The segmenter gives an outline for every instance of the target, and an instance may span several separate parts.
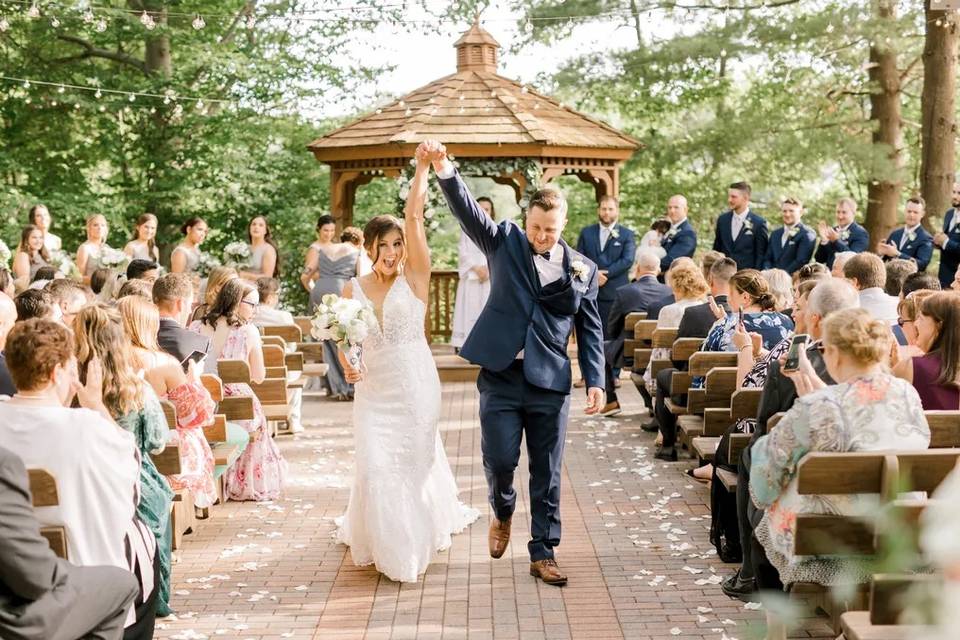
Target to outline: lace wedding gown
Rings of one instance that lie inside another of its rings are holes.
[[[381,326],[376,327],[363,343],[364,378],[356,387],[353,413],[355,448],[355,468],[347,512],[338,520],[337,541],[349,545],[356,565],[373,565],[390,579],[403,582],[416,582],[437,552],[450,546],[452,533],[459,533],[478,518],[479,512],[459,502],[458,490],[439,435],[438,425],[441,396],[439,377],[424,332],[425,304],[415,295],[404,277],[400,274],[389,289],[383,303]],[[353,298],[369,303],[356,277],[352,281]]]

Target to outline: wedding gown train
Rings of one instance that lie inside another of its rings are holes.
[[[382,319],[363,343],[364,379],[356,385],[353,412],[355,448],[355,468],[347,511],[337,522],[336,541],[349,545],[355,565],[374,564],[381,573],[398,582],[416,582],[439,550],[450,547],[452,534],[461,532],[479,517],[479,511],[462,504],[438,431],[441,399],[440,380],[422,327],[426,306],[413,292],[403,275],[398,275],[383,301]],[[353,298],[369,303],[355,277],[352,281]]]

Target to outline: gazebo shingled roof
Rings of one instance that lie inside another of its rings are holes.
[[[619,165],[641,146],[639,142],[607,124],[568,108],[551,98],[496,74],[499,43],[476,22],[455,44],[457,52],[457,72],[437,80],[410,93],[371,114],[327,134],[308,145],[317,160],[331,164],[331,211],[345,225],[351,221],[355,189],[378,175],[398,176],[419,143],[430,138],[442,141],[453,156],[463,158],[491,158],[520,157],[537,159],[543,170],[542,183],[568,172],[594,184],[597,196],[618,193]],[[512,184],[519,195],[525,186],[522,175],[490,176],[499,182]]]

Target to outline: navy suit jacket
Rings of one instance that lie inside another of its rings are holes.
[[[943,290],[949,289],[957,270],[960,266],[960,222],[952,232],[948,232],[953,218],[960,215],[960,211],[955,207],[948,210],[944,217],[943,230],[948,236],[948,240],[941,249],[941,255],[938,276]]]
[[[900,250],[899,258],[909,260],[913,259],[917,262],[918,271],[924,271],[931,260],[933,252],[933,248],[932,235],[921,226],[914,231],[914,237],[912,240],[908,239],[905,245]],[[892,243],[899,248],[905,229],[902,226],[892,232],[888,237],[888,243]],[[888,260],[893,258],[884,256],[884,260]]]
[[[809,226],[799,223],[797,231],[793,236],[788,238],[786,245],[782,245],[785,228],[782,226],[773,231],[770,237],[764,263],[764,269],[778,268],[792,274],[809,262],[813,256],[816,242],[816,232]]]
[[[746,221],[751,227],[743,226],[735,242],[732,236],[731,222],[733,215],[732,211],[728,211],[721,214],[717,221],[713,250],[718,251],[731,258],[737,263],[738,269],[762,269],[767,250],[768,240],[768,228],[765,219],[748,210]]]
[[[869,235],[865,228],[853,221],[847,229],[836,241],[820,245],[815,254],[815,261],[825,264],[828,268],[832,269],[836,254],[849,251],[859,253],[869,249]],[[834,229],[838,228],[835,224]]]
[[[605,285],[599,288],[598,300],[613,301],[619,288],[629,283],[629,272],[634,260],[636,252],[636,241],[634,232],[618,223],[613,228],[619,237],[610,236],[602,251],[600,247],[600,225],[596,224],[588,226],[581,230],[576,246],[576,250],[593,261],[597,265],[598,269],[607,271],[607,281]]]
[[[590,259],[576,252],[561,240],[558,245],[564,252],[564,274],[560,280],[542,287],[533,260],[533,253],[524,231],[512,220],[495,224],[480,207],[459,175],[438,180],[449,207],[467,235],[487,257],[491,287],[489,298],[460,352],[466,360],[496,372],[508,369],[522,348],[524,377],[534,386],[567,394],[571,387],[571,365],[566,350],[571,331],[576,329],[579,363],[587,387],[605,388],[602,328],[597,305],[598,285],[598,268]],[[574,273],[572,265],[577,261],[583,262],[586,273],[581,277]]]
[[[670,287],[657,281],[655,276],[647,275],[634,282],[619,288],[609,314],[605,335],[609,337],[605,342],[605,353],[607,360],[614,367],[623,367],[622,356],[625,337],[624,332],[624,321],[629,313],[647,311],[649,305],[661,299],[672,292]]]
[[[661,242],[661,246],[666,252],[666,256],[661,259],[661,271],[665,273],[667,271],[674,260],[680,257],[692,257],[695,252],[697,244],[697,235],[692,225],[685,219],[677,228],[676,233],[672,235],[669,231]]]

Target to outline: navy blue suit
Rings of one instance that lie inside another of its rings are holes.
[[[810,262],[814,252],[816,241],[816,232],[810,227],[799,222],[792,236],[789,236],[785,246],[782,244],[785,227],[780,227],[773,231],[770,237],[764,263],[764,269],[779,268],[791,274],[797,271],[804,265]]]
[[[952,232],[948,231],[954,217],[960,216],[958,208],[954,207],[947,211],[944,218],[943,230],[948,236],[948,240],[941,249],[941,255],[938,276],[941,286],[945,290],[949,289],[954,279],[955,274],[960,265],[960,220]]]
[[[909,239],[900,250],[899,258],[907,260],[915,260],[919,271],[925,271],[932,257],[933,251],[932,235],[927,232],[921,225],[913,233],[913,239]],[[892,231],[888,238],[888,242],[899,248],[905,229],[901,227]],[[894,258],[884,256],[884,260],[889,260]]]
[[[625,337],[624,332],[624,321],[629,313],[647,311],[650,305],[673,293],[670,287],[657,281],[656,277],[647,275],[634,282],[624,286],[617,290],[617,294],[608,319],[605,343],[605,354],[607,362],[615,368],[623,366],[622,356]]]
[[[833,264],[837,253],[850,252],[860,253],[869,250],[869,235],[865,228],[853,221],[836,241],[820,245],[815,254],[815,261],[826,265],[829,269],[833,269]],[[834,229],[838,231],[839,227],[835,225]]]
[[[675,234],[672,230],[668,232],[661,242],[661,246],[666,252],[666,256],[662,258],[660,267],[662,272],[666,272],[674,260],[680,257],[693,257],[697,246],[697,235],[692,225],[686,219],[678,227]]]
[[[605,329],[611,306],[616,296],[617,289],[629,283],[629,274],[636,252],[636,241],[634,232],[618,223],[612,228],[618,237],[610,236],[602,250],[600,246],[600,224],[595,224],[583,228],[579,234],[576,250],[594,262],[600,270],[606,270],[608,279],[604,286],[599,287],[597,301],[601,322]]]
[[[571,384],[571,368],[566,349],[571,332],[576,329],[579,362],[587,387],[605,387],[602,329],[597,308],[598,266],[560,241],[557,246],[564,252],[562,278],[541,287],[530,245],[522,229],[511,220],[495,224],[481,209],[458,174],[439,181],[447,203],[466,234],[487,257],[492,293],[460,352],[464,358],[482,367],[477,384],[480,395],[481,445],[490,501],[497,520],[511,519],[516,505],[516,492],[513,486],[514,470],[519,462],[521,439],[526,434],[530,476],[531,541],[527,544],[532,562],[553,557],[553,548],[559,544],[561,532],[559,513],[561,467]],[[516,357],[523,350],[522,360]]]
[[[723,213],[718,217],[713,250],[718,251],[731,258],[737,263],[738,269],[762,269],[767,250],[768,238],[768,228],[765,219],[748,210],[745,223],[736,239],[733,239],[731,226],[733,215],[732,210]]]

